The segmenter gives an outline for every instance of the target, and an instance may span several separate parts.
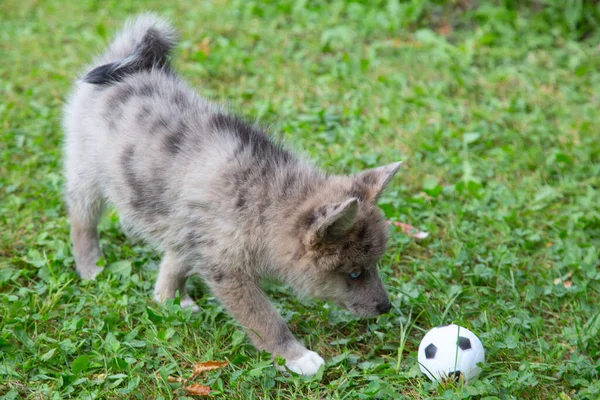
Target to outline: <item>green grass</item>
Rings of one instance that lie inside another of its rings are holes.
[[[598,51],[597,5],[571,0],[565,13],[560,1],[528,2],[529,10],[510,1],[483,1],[471,8],[425,0],[377,2],[257,1],[218,2],[5,0],[0,5],[0,396],[7,399],[112,398],[170,398],[184,395],[166,376],[190,374],[192,363],[205,360],[229,360],[231,366],[203,377],[218,398],[343,399],[378,398],[597,399],[600,395],[600,55]],[[61,108],[73,78],[130,14],[152,8],[172,18],[184,37],[176,55],[176,67],[203,95],[230,104],[239,112],[268,124],[330,172],[349,172],[401,159],[407,164],[380,203],[389,219],[411,223],[432,233],[429,239],[418,242],[396,231],[380,265],[395,308],[390,314],[371,320],[358,320],[333,306],[296,299],[289,289],[273,285],[268,291],[297,336],[329,361],[323,375],[310,379],[284,376],[274,370],[267,355],[257,353],[247,342],[242,330],[198,281],[194,292],[203,311],[193,315],[172,303],[163,308],[150,300],[159,256],[151,248],[124,237],[114,210],[101,221],[101,236],[108,269],[97,282],[80,282],[74,271],[64,205],[61,200]],[[487,361],[479,380],[470,385],[430,383],[417,369],[416,352],[421,336],[434,325],[454,322],[470,328],[483,340]]]

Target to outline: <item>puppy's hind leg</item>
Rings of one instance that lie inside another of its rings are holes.
[[[188,277],[190,269],[186,263],[178,259],[175,253],[167,251],[160,265],[158,276],[155,287],[154,296],[156,301],[161,303],[170,298],[174,298],[179,290],[180,298],[180,306],[183,308],[190,308],[195,312],[199,311],[199,308],[190,296],[186,294],[185,287],[185,283]]]
[[[97,230],[97,226],[105,206],[104,201],[98,189],[91,184],[87,185],[83,184],[80,179],[69,179],[67,183],[68,187],[67,198],[69,210],[69,216],[71,224],[71,237],[73,245],[73,249],[76,265],[76,270],[82,279],[94,279],[103,270],[96,265],[98,260],[102,257]]]

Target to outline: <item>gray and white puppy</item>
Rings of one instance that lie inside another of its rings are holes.
[[[391,306],[376,266],[386,247],[387,227],[375,201],[401,165],[396,163],[349,176],[328,175],[313,167],[273,140],[259,127],[246,122],[196,94],[170,69],[169,54],[176,43],[176,34],[168,22],[151,14],[144,14],[128,22],[109,47],[77,81],[65,109],[66,193],[77,272],[84,279],[94,279],[101,270],[96,264],[101,254],[96,226],[107,203],[116,207],[126,230],[145,238],[164,253],[155,288],[155,299],[160,301],[180,295],[182,307],[199,308],[185,292],[185,281],[192,273],[201,276],[214,294],[247,330],[256,348],[284,357],[289,370],[306,375],[314,375],[325,360],[298,342],[260,288],[260,278],[274,277],[293,287],[299,293],[331,301],[360,316],[374,316],[387,312]]]

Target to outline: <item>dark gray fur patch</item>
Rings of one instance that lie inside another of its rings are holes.
[[[146,118],[150,115],[151,111],[150,107],[146,105],[143,105],[138,113],[137,112],[136,118],[137,122],[141,124],[145,122]]]
[[[144,84],[138,88],[137,93],[139,96],[150,98],[158,94],[158,90],[154,85],[149,83]]]
[[[363,183],[355,181],[352,186],[349,192],[349,197],[354,197],[358,199],[360,200],[358,201],[364,201],[367,197],[368,192],[369,188],[364,185]]]
[[[202,258],[202,249],[212,246],[216,243],[214,240],[208,237],[202,232],[202,228],[203,224],[199,221],[195,221],[195,229],[189,231],[185,234],[185,238],[182,243],[181,241],[178,245],[177,251],[182,251],[180,252],[195,254],[197,258]],[[211,265],[207,264],[204,269],[210,269]]]
[[[152,174],[152,182],[145,181],[139,178],[134,169],[135,145],[132,144],[127,146],[121,156],[121,165],[127,183],[132,192],[132,196],[130,203],[135,210],[148,215],[157,214],[163,215],[168,214],[168,206],[163,202],[162,198],[165,188],[166,183],[159,169],[155,169]]]
[[[261,166],[260,170],[260,174],[263,178],[268,176],[269,174],[273,172],[271,168],[269,168],[268,164],[264,163]]]
[[[238,197],[238,198],[235,205],[237,209],[242,209],[245,207],[246,203],[246,199],[243,193]]]
[[[283,190],[283,194],[286,198],[287,197],[291,196],[295,184],[297,180],[297,178],[296,174],[292,171],[288,170],[286,173],[286,177],[285,177],[282,190]]]
[[[328,206],[322,206],[318,208],[317,211],[321,217],[325,217],[327,214],[328,210]]]
[[[161,131],[165,131],[168,129],[169,125],[169,120],[163,115],[159,115],[154,121],[150,127],[148,131],[151,135],[155,135],[157,133]]]
[[[172,100],[180,109],[184,109],[189,106],[188,100],[184,93],[182,91],[178,90],[177,90],[173,96]]]
[[[234,179],[235,183],[238,187],[246,186],[249,182],[250,175],[251,175],[253,171],[251,167],[249,167],[237,171],[234,175]]]
[[[365,185],[372,186],[378,183],[378,178],[377,173],[370,171],[372,172],[367,172],[362,174],[362,181]]]
[[[357,240],[359,241],[363,241],[365,238],[367,234],[367,224],[364,222],[363,222],[357,232]]]
[[[116,131],[117,127],[117,125],[114,119],[110,119],[108,122],[108,127],[110,131]]]
[[[114,91],[107,100],[106,104],[106,108],[102,115],[107,122],[110,130],[114,132],[117,128],[117,122],[124,116],[123,109],[124,105],[135,95],[135,89],[130,85],[126,84],[115,88]]]
[[[133,161],[134,163],[135,149],[135,145],[130,145],[126,147],[126,148],[121,157],[121,162],[125,177],[130,189],[132,190],[133,194],[131,201],[132,206],[136,209],[140,207],[139,201],[138,199],[143,196],[144,192],[144,187],[142,183],[138,180],[134,170]]]
[[[182,149],[184,140],[189,130],[187,124],[183,121],[179,121],[173,132],[166,138],[165,145],[168,152],[172,154],[178,154]]]
[[[259,160],[268,160],[273,163],[281,165],[285,165],[293,161],[294,157],[290,153],[274,142],[267,136],[265,132],[253,125],[247,123],[243,120],[235,116],[217,113],[210,120],[209,124],[211,128],[217,131],[233,135],[240,141],[241,147],[241,151],[249,149],[254,157]]]
[[[309,229],[316,221],[317,220],[317,216],[314,210],[311,210],[307,212],[300,216],[296,224],[297,228],[305,229]]]
[[[109,100],[109,108],[119,108],[126,104],[130,98],[134,96],[135,92],[134,88],[130,85],[124,84],[115,89],[116,93]]]
[[[285,323],[281,322],[277,326],[275,334],[275,341],[278,348],[284,348],[288,347],[290,343],[295,343],[296,340]]]
[[[189,209],[195,210],[206,211],[210,210],[210,204],[203,202],[193,201],[195,202],[189,202],[187,205]]]

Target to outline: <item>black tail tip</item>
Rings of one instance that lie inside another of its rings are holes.
[[[89,72],[83,79],[84,82],[99,85],[110,85],[123,80],[127,76],[138,72],[158,69],[169,70],[170,65],[169,60],[170,52],[174,45],[173,40],[163,34],[157,29],[150,27],[146,32],[142,38],[136,45],[131,55],[122,60],[100,66]]]
[[[104,85],[109,85],[113,83],[117,82],[123,79],[123,77],[127,75],[127,71],[125,71],[125,66],[119,68],[118,63],[110,63],[98,67],[89,72],[83,79],[83,81],[91,84]]]

